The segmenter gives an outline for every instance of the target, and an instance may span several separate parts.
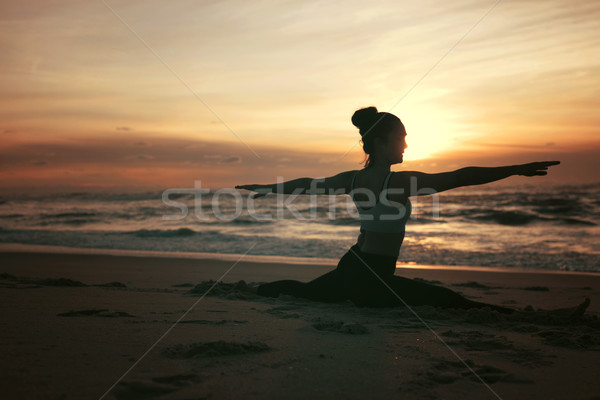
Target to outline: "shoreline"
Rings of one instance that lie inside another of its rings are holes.
[[[271,255],[259,255],[228,253],[182,252],[141,250],[85,248],[45,245],[36,245],[16,243],[0,243],[0,254],[9,253],[67,254],[78,255],[98,255],[132,257],[205,260],[230,261],[238,261],[243,260],[247,262],[292,265],[313,265],[335,267],[339,260],[330,258],[294,257]],[[600,276],[600,272],[541,269],[519,267],[499,267],[456,265],[438,265],[418,264],[411,262],[406,263],[398,261],[395,269],[405,270],[462,271],[499,272],[532,274],[533,273],[546,274]]]
[[[182,284],[193,285],[211,280],[230,283],[242,280],[248,283],[268,282],[287,279],[308,282],[334,269],[336,265],[310,264],[288,264],[240,259],[231,260],[208,258],[186,258],[127,255],[25,252],[0,252],[3,262],[0,272],[18,277],[42,279],[59,279],[64,278],[79,281],[87,285],[104,284],[111,282],[118,282],[144,289],[171,288]],[[395,274],[406,278],[423,280],[435,284],[446,286],[476,300],[498,305],[504,300],[509,287],[514,305],[522,308],[529,305],[545,309],[559,308],[583,301],[585,296],[591,297],[590,312],[600,312],[600,274],[543,272],[538,270],[530,271],[457,269],[423,268],[397,268]],[[548,295],[555,290],[569,289],[569,297]]]

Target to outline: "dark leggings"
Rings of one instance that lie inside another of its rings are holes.
[[[426,283],[394,275],[397,259],[394,257],[360,252],[358,245],[354,245],[339,261],[337,268],[307,283],[291,280],[282,280],[264,284],[258,287],[257,293],[263,296],[278,297],[281,293],[323,302],[337,302],[349,299],[357,306],[384,307],[390,307],[408,305],[427,305],[452,308],[474,308],[489,307],[498,311],[508,313],[512,309],[472,301],[447,288]]]

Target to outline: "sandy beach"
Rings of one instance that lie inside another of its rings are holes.
[[[600,275],[576,273],[502,272],[439,269],[398,268],[396,274],[448,286],[472,299],[522,309],[547,310],[576,306],[589,297],[591,304],[583,316],[571,318],[570,313],[531,311],[505,316],[490,310],[445,310],[426,306],[394,309],[358,308],[348,302],[324,304],[283,295],[276,299],[258,297],[250,289],[258,283],[281,279],[309,280],[333,268],[326,265],[302,265],[221,260],[97,255],[2,252],[1,287],[2,297],[2,398],[13,399],[185,399],[374,398],[439,399],[469,398],[488,399],[600,399],[599,379],[600,375]],[[213,285],[224,273],[223,284]]]

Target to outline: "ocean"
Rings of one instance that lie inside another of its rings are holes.
[[[84,249],[172,252],[190,255],[197,253],[242,254],[311,260],[316,259],[339,259],[358,238],[360,223],[357,212],[349,196],[284,196],[270,195],[248,202],[248,192],[230,189],[203,193],[186,190],[170,190],[134,194],[116,193],[75,193],[44,195],[0,196],[0,243],[4,245],[17,244],[55,246]],[[600,272],[600,183],[583,185],[492,187],[488,185],[459,188],[432,196],[412,197],[413,213],[406,226],[406,235],[399,259],[399,264],[420,264],[445,266],[500,267],[542,270]]]

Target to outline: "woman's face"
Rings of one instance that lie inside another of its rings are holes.
[[[388,138],[388,142],[386,146],[388,159],[391,164],[402,163],[404,150],[408,147],[406,142],[406,138],[407,134],[405,128],[403,124],[399,124],[397,128],[389,134]]]

